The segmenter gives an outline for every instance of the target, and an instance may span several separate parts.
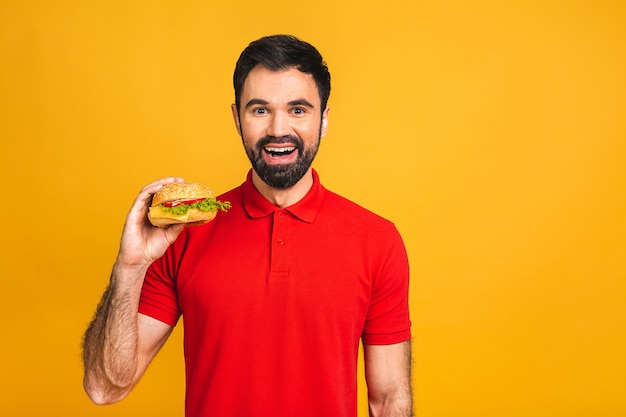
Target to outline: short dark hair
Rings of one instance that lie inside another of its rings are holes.
[[[314,46],[291,35],[280,34],[263,37],[250,43],[243,51],[237,61],[233,77],[233,82],[235,93],[235,102],[238,112],[240,108],[240,98],[244,83],[250,71],[259,64],[271,71],[280,71],[295,67],[303,73],[311,74],[316,84],[321,100],[321,111],[325,110],[330,93],[330,74],[326,64],[318,50]]]

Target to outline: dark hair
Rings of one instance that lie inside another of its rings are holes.
[[[321,55],[316,48],[308,43],[290,35],[271,35],[259,39],[250,43],[242,53],[237,61],[233,77],[233,82],[235,93],[235,103],[238,111],[240,107],[240,97],[244,83],[250,71],[259,64],[271,71],[287,70],[294,67],[304,73],[311,74],[317,86],[321,101],[321,112],[325,109],[330,93],[330,74],[326,64]]]

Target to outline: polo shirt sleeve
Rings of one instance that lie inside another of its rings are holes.
[[[180,316],[180,311],[177,294],[175,277],[176,271],[174,267],[174,248],[171,246],[165,254],[150,266],[145,277],[140,298],[139,307],[139,312],[170,325],[175,326]]]
[[[388,236],[383,241],[387,243],[382,253],[377,275],[373,277],[371,297],[362,338],[364,344],[385,345],[403,342],[411,338],[411,326],[408,303],[409,271],[408,258],[404,244],[397,229],[393,227]]]

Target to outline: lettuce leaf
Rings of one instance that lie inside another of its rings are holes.
[[[202,211],[208,212],[220,210],[223,211],[228,211],[231,207],[230,202],[224,202],[218,201],[214,198],[208,198],[204,200],[190,204],[182,204],[172,207],[168,207],[161,205],[164,212],[173,214],[178,215],[186,214],[190,209],[198,209]]]

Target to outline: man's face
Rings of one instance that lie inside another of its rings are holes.
[[[319,147],[320,139],[326,134],[328,110],[320,108],[319,92],[312,76],[304,73],[295,68],[277,72],[271,71],[259,65],[251,70],[243,86],[240,99],[240,110],[233,105],[233,115],[247,154],[257,175],[267,184],[274,188],[285,189],[295,185],[308,171]]]

